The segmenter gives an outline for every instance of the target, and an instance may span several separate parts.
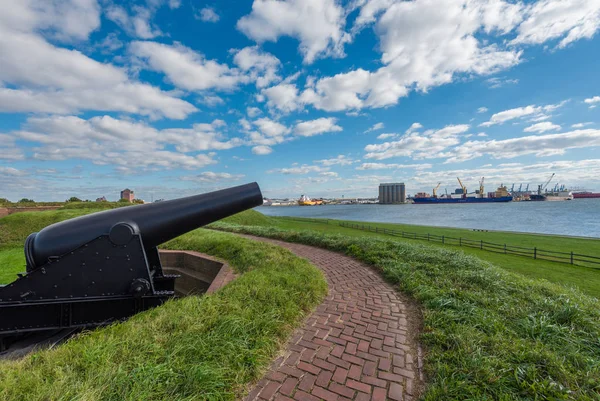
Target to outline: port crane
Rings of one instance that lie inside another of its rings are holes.
[[[479,182],[479,194],[482,199],[484,196],[484,178],[483,176]]]
[[[543,184],[538,185],[538,195],[541,195],[543,190],[546,188],[551,181],[555,175],[555,173],[552,173],[551,177]]]
[[[439,188],[441,184],[441,182],[439,182],[437,186],[434,188],[433,189],[432,193],[434,198],[437,197],[437,191]]]
[[[459,177],[457,177],[457,179],[461,188],[463,192],[464,197],[468,196],[467,195],[467,189],[462,183]]]

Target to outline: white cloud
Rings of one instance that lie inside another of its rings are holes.
[[[284,135],[290,133],[290,129],[282,124],[267,117],[263,117],[254,121],[253,124],[257,126],[261,132],[263,134],[269,137],[276,137]]]
[[[415,122],[409,127],[405,133],[408,134],[414,132],[419,129],[423,128],[423,125],[417,122]]]
[[[197,175],[191,176],[184,176],[180,177],[180,180],[185,181],[191,181],[201,183],[231,182],[238,181],[245,176],[242,174],[218,173],[213,172],[209,171],[205,171]]]
[[[478,132],[477,137],[487,137],[488,135],[486,133],[482,132],[480,133],[479,134]]]
[[[591,104],[600,103],[600,96],[593,96],[595,97],[585,99],[584,102],[587,104]]]
[[[315,161],[315,163],[319,163],[325,166],[339,165],[343,166],[352,164],[356,162],[356,160],[354,160],[344,155],[339,155],[335,158],[318,160]]]
[[[438,130],[427,130],[421,134],[416,132],[410,132],[402,136],[399,140],[391,142],[386,142],[379,144],[373,144],[365,146],[365,151],[368,152],[365,156],[366,159],[372,159],[381,160],[390,158],[403,156],[417,159],[441,157],[437,154],[450,147],[460,143],[459,135],[469,131],[470,125],[450,125]]]
[[[283,83],[263,90],[262,93],[267,99],[267,106],[270,108],[279,110],[287,113],[301,109],[304,105],[298,95],[298,90],[295,84]]]
[[[328,171],[328,167],[322,167],[313,165],[309,165],[303,164],[304,165],[287,168],[273,169],[266,172],[269,173],[278,173],[288,175],[292,175],[290,174],[297,175],[306,174],[316,172],[323,172]]]
[[[586,148],[600,146],[600,130],[588,129],[586,130],[577,130],[565,133],[528,136],[503,140],[475,141],[471,141],[464,143],[453,149],[447,162],[456,162],[469,160],[488,155],[496,159],[511,158],[530,154],[539,157],[558,155],[563,155],[567,149]]]
[[[398,134],[390,133],[385,133],[377,136],[378,141],[379,140],[383,140],[393,138],[398,136]]]
[[[517,28],[518,35],[511,43],[516,44],[540,44],[550,40],[561,39],[557,46],[562,49],[571,43],[580,39],[593,37],[600,25],[600,3],[596,0],[541,0],[528,6],[526,10],[526,17],[522,24]]]
[[[394,169],[398,170],[403,169],[414,169],[419,170],[428,169],[432,168],[432,165],[427,163],[421,164],[395,164],[373,163],[364,163],[355,169],[360,170],[371,170]]]
[[[486,80],[486,81],[491,89],[495,89],[500,88],[504,86],[514,84],[516,84],[520,81],[517,79],[509,79],[502,77],[493,77],[495,78],[490,78]]]
[[[281,65],[281,63],[278,58],[271,54],[262,50],[257,46],[250,47],[246,47],[236,52],[233,61],[241,70],[250,75],[250,78],[255,81],[258,88],[262,88],[273,82],[281,80],[281,78],[277,73]]]
[[[259,145],[252,148],[252,153],[259,155],[266,155],[271,153],[272,152],[272,148],[268,146],[263,145]]]
[[[253,118],[261,114],[262,112],[259,108],[255,107],[247,107],[246,111],[248,116],[251,118]]]
[[[563,106],[568,101],[564,101],[557,104],[551,104],[543,106],[527,105],[529,106],[514,108],[493,114],[489,121],[479,125],[481,126],[488,127],[493,125],[506,123],[505,122],[529,116],[535,116],[531,121],[537,121],[550,118],[542,112],[551,112]]]
[[[209,89],[232,89],[239,83],[248,80],[240,72],[216,61],[206,59],[200,54],[178,43],[171,46],[155,42],[141,41],[133,41],[129,46],[130,52],[143,67],[151,70],[165,73],[171,82],[178,87],[189,90],[199,91]]]
[[[105,11],[106,18],[112,21],[121,27],[126,32],[130,35],[143,39],[151,39],[163,34],[157,27],[152,24],[151,19],[152,19],[157,8],[153,7],[145,7],[137,5],[132,6],[132,15],[130,15],[124,7],[112,4]]]
[[[30,117],[23,129],[12,133],[13,137],[32,143],[32,158],[40,160],[62,160],[77,159],[88,160],[96,164],[122,166],[133,169],[169,169],[176,168],[193,169],[216,163],[214,153],[202,154],[187,154],[202,151],[229,149],[244,144],[240,138],[226,139],[220,130],[226,124],[221,120],[215,120],[211,123],[198,123],[189,128],[171,128],[158,130],[144,123],[117,119],[109,116],[93,117],[87,120],[73,116]],[[168,145],[174,147],[175,151],[165,150]]]
[[[323,172],[319,173],[320,176],[327,177],[331,177],[333,178],[338,177],[338,173],[336,172],[332,172],[328,171],[330,172]]]
[[[584,128],[582,127],[588,126],[594,124],[591,122],[586,122],[584,123],[577,123],[570,126],[573,128]]]
[[[541,123],[534,124],[524,129],[524,132],[532,132],[543,133],[548,131],[559,130],[560,130],[562,126],[554,124],[548,121],[545,122],[541,122]]]
[[[181,0],[169,0],[169,7],[172,9],[176,9],[180,7],[181,5]]]
[[[484,107],[480,107],[479,109],[478,107],[477,113],[484,113],[488,111],[488,108]]]
[[[343,7],[334,0],[254,0],[251,13],[241,18],[237,23],[237,28],[247,36],[259,43],[267,41],[277,41],[280,36],[290,36],[296,38],[300,41],[299,49],[304,58],[304,63],[311,64],[315,59],[327,56],[340,57],[344,55],[343,45],[350,40],[350,35],[344,32],[345,17]]]
[[[307,137],[329,132],[337,132],[342,131],[342,127],[336,125],[337,118],[320,118],[313,120],[297,123],[294,129],[294,133],[299,136]]]
[[[220,18],[213,8],[209,7],[205,7],[200,10],[200,13],[196,15],[196,19],[197,18],[205,22],[210,22],[214,23],[219,21]]]
[[[365,131],[363,132],[366,133],[382,129],[385,127],[383,122],[381,122],[374,124],[374,125]]]

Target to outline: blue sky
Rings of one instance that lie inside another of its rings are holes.
[[[600,35],[600,3],[596,0],[543,0],[522,2],[498,0],[261,0],[249,1],[145,0],[126,2],[102,0],[72,0],[56,1],[10,0],[0,16],[0,196],[12,199],[63,200],[71,196],[116,199],[120,190],[128,186],[142,199],[172,198],[257,180],[268,197],[331,197],[376,196],[379,182],[404,181],[408,192],[427,191],[442,181],[442,188],[455,189],[458,175],[471,191],[483,175],[491,192],[498,184],[529,183],[534,187],[556,172],[555,182],[600,191]]]

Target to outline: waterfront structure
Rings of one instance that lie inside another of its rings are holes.
[[[133,202],[134,198],[134,191],[131,190],[127,188],[125,190],[121,191],[120,199],[124,199],[130,202]]]
[[[405,183],[381,183],[379,186],[379,204],[388,204],[405,203],[406,199]]]

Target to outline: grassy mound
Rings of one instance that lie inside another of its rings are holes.
[[[599,400],[600,389],[600,302],[578,291],[511,273],[462,252],[438,247],[373,238],[322,234],[311,231],[298,232],[276,228],[241,226],[219,223],[214,226],[223,229],[313,245],[344,253],[376,267],[401,291],[413,297],[423,306],[424,326],[420,341],[426,348],[425,366],[428,383],[424,400]]]
[[[242,398],[247,384],[260,378],[292,329],[300,323],[303,316],[322,300],[326,292],[326,284],[321,272],[304,260],[281,248],[240,238],[234,235],[203,230],[197,230],[165,244],[167,248],[196,250],[226,259],[242,276],[215,294],[170,301],[161,307],[137,315],[125,322],[83,334],[54,349],[33,354],[20,361],[0,363],[0,399],[30,401],[54,400],[232,400]]]

